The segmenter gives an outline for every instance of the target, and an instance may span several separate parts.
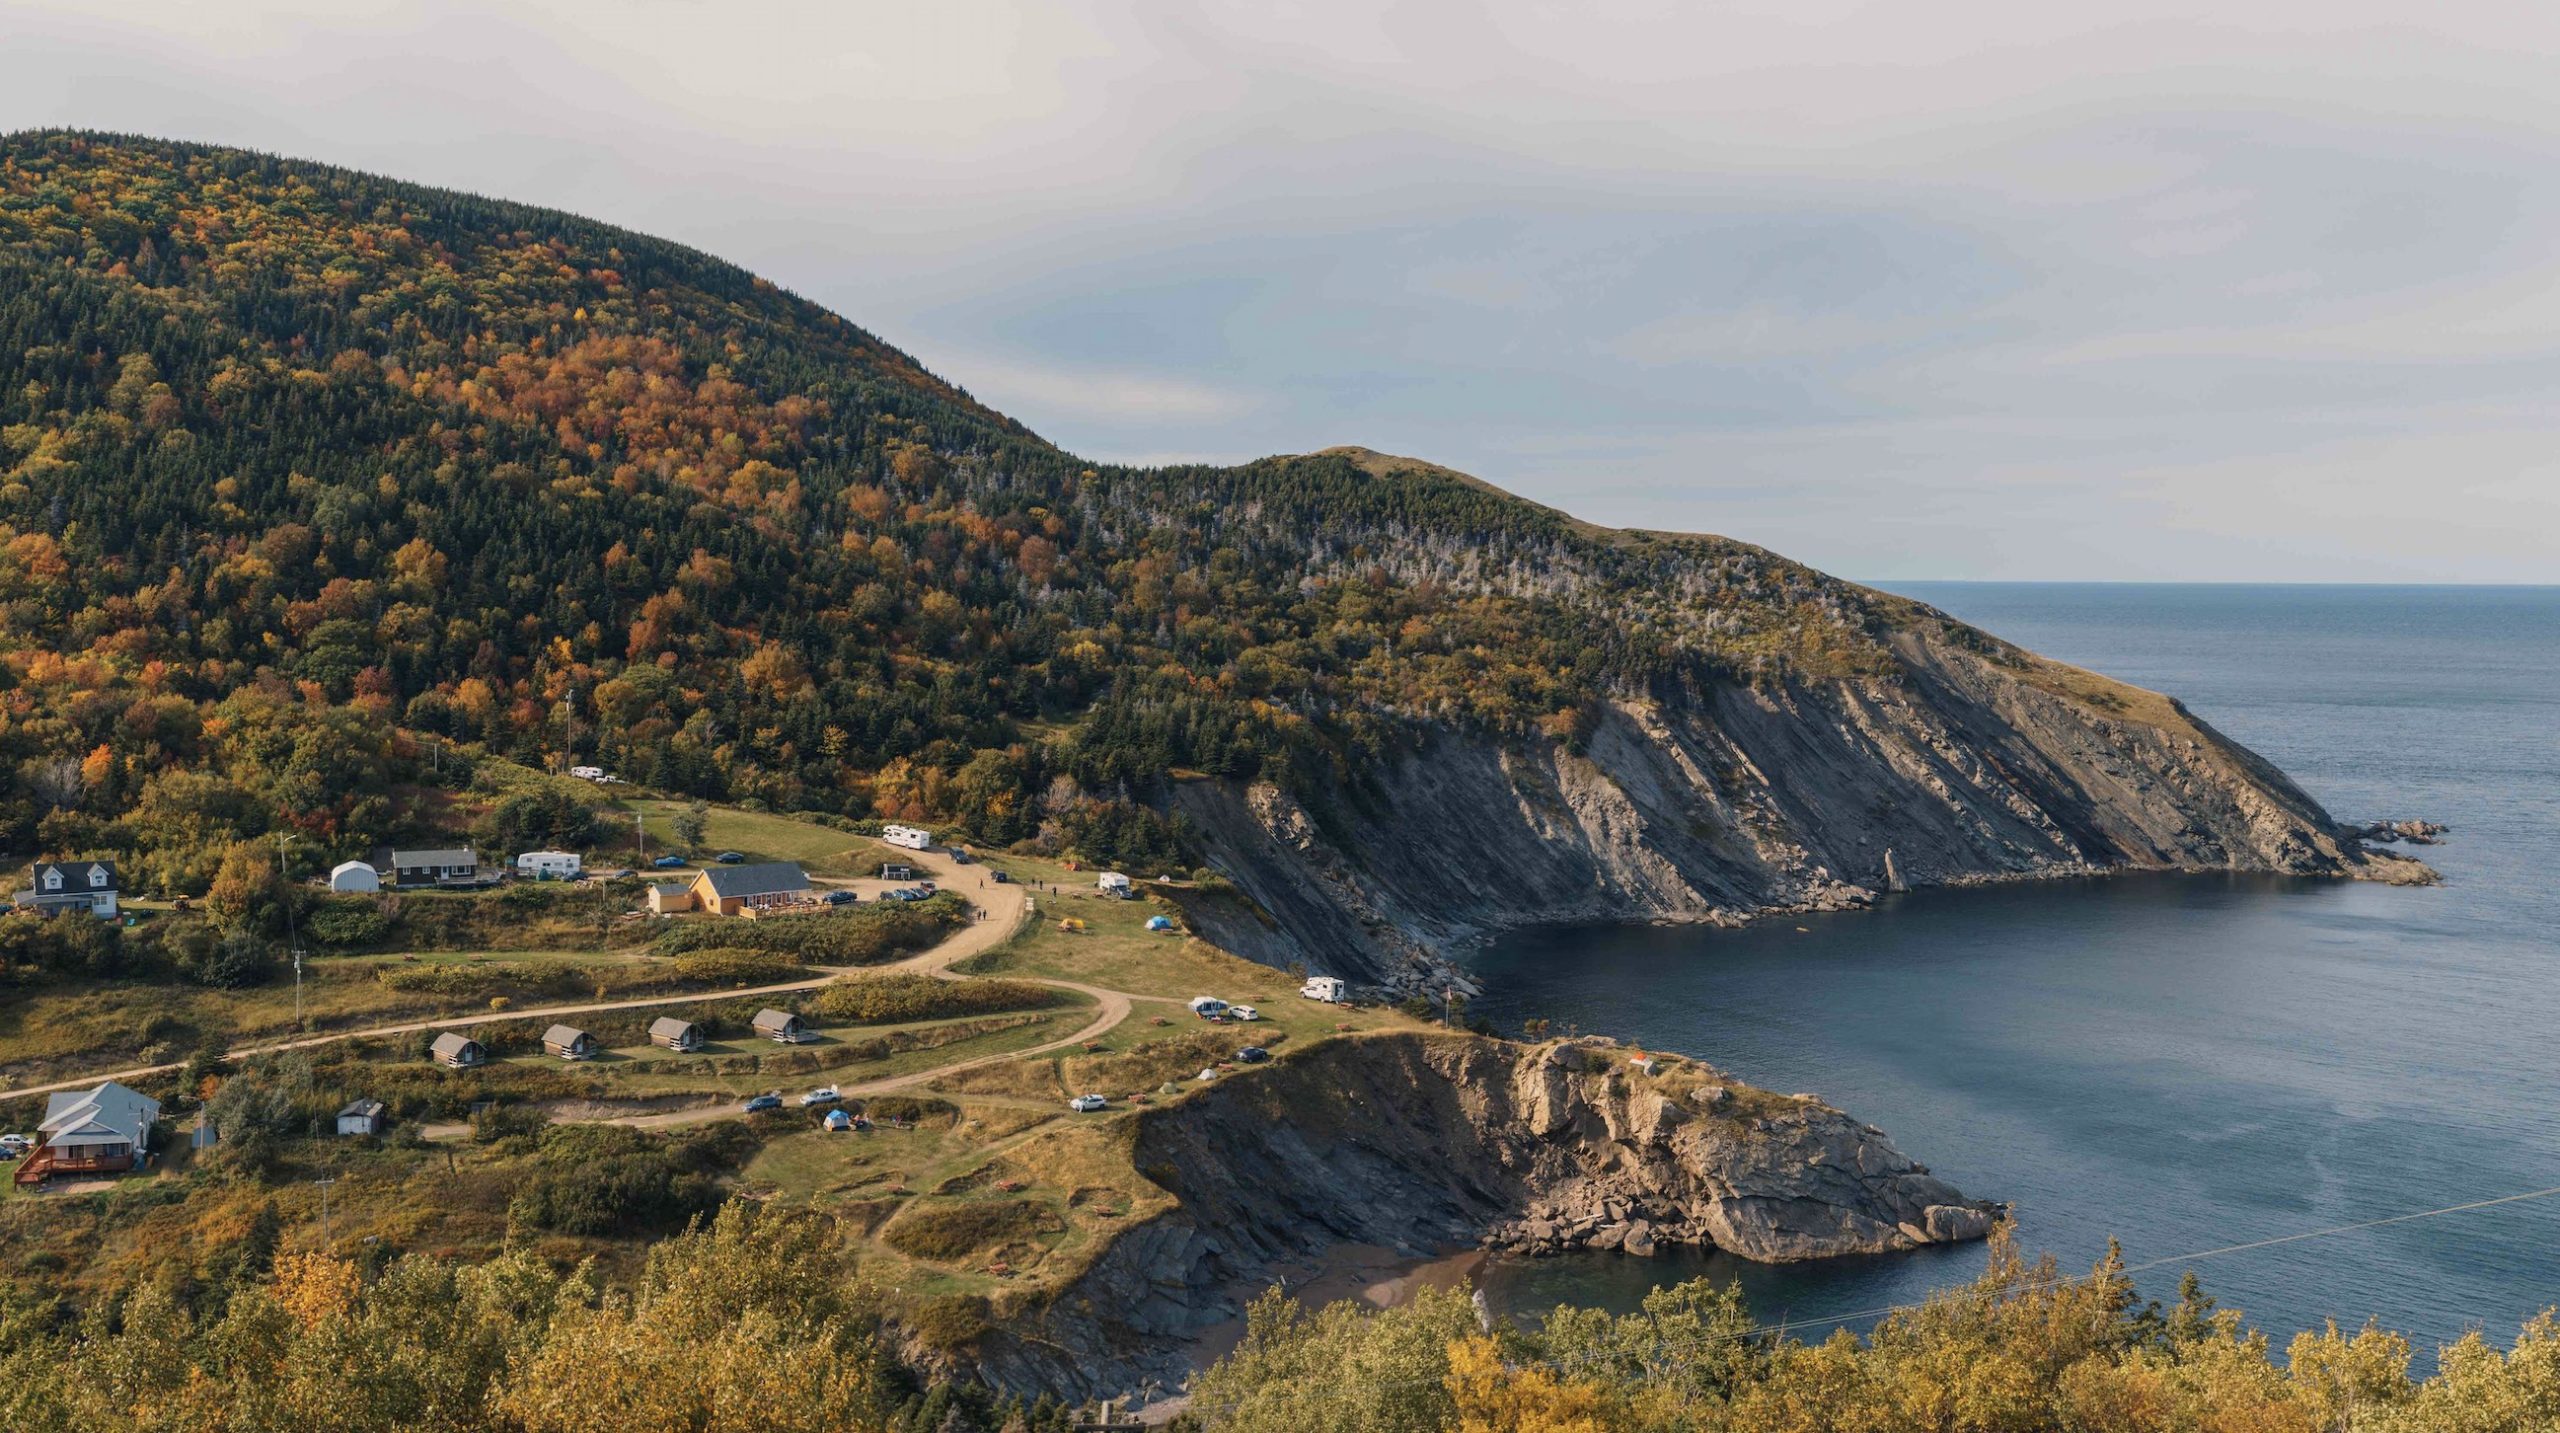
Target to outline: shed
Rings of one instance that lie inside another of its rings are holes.
[[[650,886],[647,893],[647,908],[654,914],[670,914],[693,910],[696,906],[695,887],[689,883],[658,883]]]
[[[598,1052],[598,1044],[588,1032],[562,1024],[556,1024],[547,1029],[542,1039],[545,1052],[565,1060],[585,1060],[593,1058]]]
[[[648,1033],[650,1040],[656,1046],[680,1052],[692,1052],[700,1049],[705,1040],[698,1023],[670,1016],[658,1018],[651,1023]]]
[[[360,1098],[349,1103],[338,1112],[336,1118],[336,1133],[341,1136],[372,1136],[381,1134],[388,1124],[386,1105],[378,1100]]]
[[[758,1035],[776,1042],[790,1044],[804,1043],[814,1037],[800,1018],[795,1013],[767,1007],[753,1017],[753,1027]]]
[[[471,1068],[485,1063],[488,1057],[486,1049],[478,1041],[457,1032],[448,1031],[437,1036],[430,1047],[431,1058],[452,1068]]]
[[[380,872],[368,863],[357,859],[340,863],[331,869],[328,881],[329,889],[335,892],[371,893],[380,891],[381,886]]]

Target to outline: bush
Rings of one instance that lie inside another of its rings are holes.
[[[1046,1206],[1026,1199],[980,1201],[913,1208],[888,1225],[881,1236],[892,1248],[915,1257],[948,1262],[988,1246],[1060,1231],[1065,1227],[1058,1215]]]
[[[312,939],[322,945],[339,948],[354,948],[375,944],[389,935],[394,926],[393,920],[370,900],[352,899],[326,901],[310,914],[305,927]]]
[[[883,902],[829,913],[744,920],[678,922],[657,940],[658,952],[671,955],[715,947],[746,948],[788,955],[807,965],[856,965],[876,963],[931,944],[961,922],[964,904],[957,895],[944,891],[928,901],[908,903]]]
[[[1026,981],[991,980],[945,981],[909,972],[852,980],[825,988],[809,1004],[812,1012],[833,1023],[876,1024],[1046,1008],[1064,1002],[1062,992]]]
[[[588,1236],[670,1233],[691,1219],[714,1212],[724,1197],[717,1175],[744,1162],[757,1138],[742,1125],[728,1124],[702,1134],[667,1137],[610,1125],[563,1125],[548,1130],[542,1138],[537,1171],[521,1188],[508,1209],[513,1227]]]
[[[790,956],[776,951],[724,946],[685,951],[674,959],[674,974],[686,983],[763,984],[787,981],[809,975],[809,970]]]
[[[550,1124],[549,1116],[538,1108],[525,1105],[492,1104],[474,1112],[470,1120],[473,1142],[490,1145],[508,1139],[541,1134]]]

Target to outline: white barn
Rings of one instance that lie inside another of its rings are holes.
[[[329,889],[336,892],[354,892],[361,893],[378,892],[381,887],[380,875],[376,868],[364,861],[349,860],[332,868],[329,877]]]

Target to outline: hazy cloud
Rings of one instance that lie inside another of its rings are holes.
[[[70,124],[239,143],[577,210],[717,251],[845,312],[1060,443],[1098,458],[1241,458],[1352,441],[1432,457],[1603,521],[1729,531],[1851,575],[2560,579],[2560,260],[2560,9],[2485,0],[2037,5],[2022,0],[1299,4],[1218,0],[1179,6],[791,3],[120,0],[0,0],[0,127]]]

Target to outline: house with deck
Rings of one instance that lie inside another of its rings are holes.
[[[21,1162],[13,1177],[20,1186],[33,1186],[57,1176],[121,1174],[141,1166],[147,1158],[150,1130],[160,1113],[159,1102],[113,1080],[87,1091],[59,1092],[49,1095],[36,1146]]]
[[[38,862],[33,865],[30,887],[14,894],[16,907],[45,915],[84,913],[109,920],[119,916],[119,883],[115,864],[109,861],[85,860],[64,862]]]

